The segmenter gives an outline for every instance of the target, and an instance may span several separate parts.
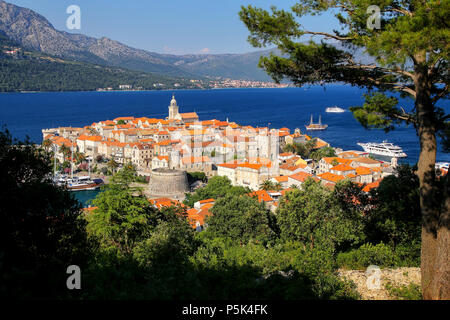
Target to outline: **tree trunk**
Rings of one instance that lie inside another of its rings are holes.
[[[442,199],[442,194],[439,189],[435,173],[436,151],[437,147],[436,134],[436,121],[433,106],[430,99],[430,93],[427,76],[427,70],[419,65],[416,69],[415,85],[416,89],[416,109],[421,150],[419,159],[417,172],[420,183],[420,203],[422,214],[422,236],[421,259],[421,271],[422,293],[424,299],[450,299],[450,271],[449,264],[450,234],[448,221],[449,207],[448,192],[444,192],[445,199]]]

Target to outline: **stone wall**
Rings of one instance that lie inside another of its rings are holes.
[[[404,285],[407,286],[412,283],[420,285],[421,281],[421,275],[420,268],[404,267],[405,268],[387,269],[381,269],[380,285],[378,289],[370,289],[367,285],[368,276],[366,274],[366,270],[339,270],[339,275],[342,279],[351,280],[356,284],[358,292],[361,294],[362,300],[393,300],[385,286],[389,283],[394,286],[399,287]]]

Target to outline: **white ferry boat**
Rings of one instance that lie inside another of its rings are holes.
[[[341,108],[337,106],[332,106],[334,107],[329,107],[324,110],[328,113],[341,113],[346,112],[346,110]]]
[[[371,154],[385,156],[393,158],[402,158],[407,157],[407,156],[400,147],[386,141],[381,142],[383,143],[356,143],[363,148],[365,152],[367,152]]]

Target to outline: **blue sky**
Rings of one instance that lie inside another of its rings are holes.
[[[133,47],[161,53],[181,54],[206,52],[211,53],[243,53],[257,50],[249,45],[246,39],[249,33],[245,26],[239,19],[238,14],[241,5],[246,5],[250,4],[267,9],[274,3],[279,8],[288,8],[295,4],[296,0],[155,0],[130,0],[124,1],[108,0],[5,0],[16,5],[29,8],[43,15],[59,30],[74,32],[66,28],[66,21],[69,16],[66,12],[67,7],[74,4],[80,6],[82,17],[81,30],[75,32],[99,38],[104,36],[121,42]],[[301,21],[305,28],[317,31],[330,31],[338,26],[331,15],[325,14],[321,16],[307,17]]]

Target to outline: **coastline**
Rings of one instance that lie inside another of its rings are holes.
[[[195,91],[229,90],[248,89],[301,89],[305,87],[243,87],[229,88],[225,87],[223,88],[192,88],[170,89],[159,89],[137,90],[106,90],[102,91],[96,90],[89,90],[81,91],[77,90],[53,91],[10,91],[0,92],[0,94],[25,94],[48,93],[124,93],[147,92],[162,92]]]
[[[120,93],[149,92],[163,92],[196,91],[205,91],[228,90],[232,90],[255,89],[255,90],[262,89],[298,89],[309,90],[310,88],[319,87],[323,88],[330,87],[337,87],[341,86],[346,87],[351,87],[351,85],[342,83],[331,83],[323,85],[318,84],[314,85],[307,85],[300,87],[295,86],[281,87],[234,87],[212,88],[184,88],[162,89],[133,90],[89,90],[81,91],[77,90],[51,91],[10,91],[0,92],[0,94],[14,94],[19,93],[24,94],[47,93],[91,93],[95,92],[100,93]]]

